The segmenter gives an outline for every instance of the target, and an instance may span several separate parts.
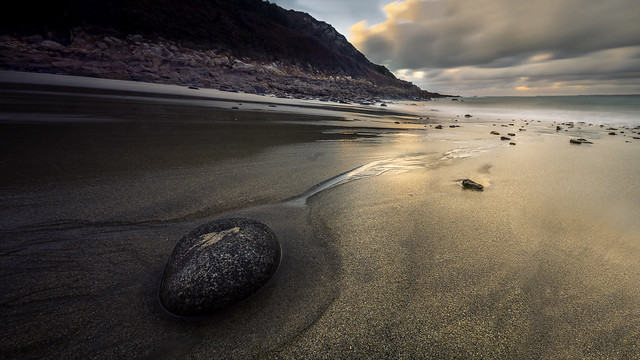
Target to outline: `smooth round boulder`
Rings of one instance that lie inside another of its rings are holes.
[[[246,298],[265,285],[275,272],[279,264],[281,256],[280,244],[272,230],[263,223],[251,219],[232,218],[217,220],[203,225],[193,230],[180,240],[170,256],[163,275],[160,291],[160,300],[165,309],[174,314],[186,317],[207,315],[235,304]]]

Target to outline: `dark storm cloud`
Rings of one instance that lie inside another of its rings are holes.
[[[636,0],[547,0],[529,1],[495,0],[407,0],[392,2],[384,8],[388,18],[383,22],[372,25],[364,21],[351,27],[352,42],[373,61],[387,65],[393,71],[403,70],[400,75],[421,85],[444,84],[445,80],[464,82],[474,80],[488,82],[492,79],[507,79],[510,85],[544,79],[558,87],[561,82],[551,77],[575,78],[566,81],[581,81],[573,90],[584,89],[584,82],[589,79],[601,81],[604,76],[612,80],[637,75],[639,67],[640,29],[640,2]],[[519,85],[521,91],[529,88],[524,85]],[[608,83],[608,89],[615,85]]]
[[[529,56],[538,52],[551,52],[563,57],[570,57],[604,49],[640,45],[640,7],[637,0],[540,0],[533,2],[506,0],[436,0],[430,1],[408,0],[402,3],[396,2],[386,8],[388,17],[385,22],[372,26],[355,26],[353,42],[366,53],[377,54],[380,46],[384,49],[393,48],[394,65],[398,68],[443,67],[489,64],[503,58],[524,60]],[[379,41],[382,35],[386,40],[386,44]],[[376,38],[374,42],[368,41],[372,37]]]

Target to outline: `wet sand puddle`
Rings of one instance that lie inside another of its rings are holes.
[[[377,176],[388,173],[393,174],[398,174],[422,168],[431,169],[435,169],[443,164],[456,159],[463,159],[477,156],[492,149],[498,148],[495,146],[489,146],[487,147],[460,147],[449,150],[445,152],[438,158],[429,162],[433,156],[432,154],[421,153],[408,155],[401,157],[376,161],[360,166],[323,182],[317,185],[301,195],[285,202],[290,204],[299,206],[306,204],[309,198],[325,190],[354,181]]]

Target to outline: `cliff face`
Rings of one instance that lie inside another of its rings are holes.
[[[262,0],[184,0],[179,2],[168,0],[69,0],[35,10],[23,4],[11,12],[5,12],[0,23],[0,68],[17,70],[46,72],[170,83],[193,83],[201,86],[252,92],[284,93],[319,97],[330,96],[353,98],[379,97],[398,98],[430,98],[438,95],[423,91],[412,84],[395,78],[386,68],[371,63],[331,26],[304,13],[286,10]]]

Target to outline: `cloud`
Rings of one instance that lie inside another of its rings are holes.
[[[381,7],[389,0],[350,0],[348,1],[340,0],[272,0],[272,2],[286,9],[294,9],[308,13],[319,20],[327,22],[333,26],[342,34],[346,36],[351,25],[364,19],[369,19],[373,21],[383,21],[386,17]]]
[[[486,68],[474,66],[466,66],[454,68],[417,71],[419,76],[414,76],[415,71],[405,69],[403,78],[426,88],[435,87],[446,93],[451,93],[497,95],[509,93],[523,95],[530,93],[534,95],[551,95],[595,93],[604,94],[627,93],[640,93],[640,59],[640,47],[627,47],[623,48],[604,50],[572,58],[556,59],[541,61],[532,58],[529,62],[509,67],[497,68]]]
[[[478,86],[493,85],[492,79],[508,80],[510,87],[503,90],[534,89],[533,82],[546,80],[551,84],[556,83],[555,92],[563,80],[553,81],[552,77],[582,82],[591,79],[595,82],[635,77],[637,83],[640,66],[640,3],[636,0],[540,0],[533,2],[506,0],[407,0],[393,2],[384,7],[386,21],[371,25],[366,22],[359,22],[350,28],[352,43],[374,62],[385,64],[395,73],[404,68],[404,74],[421,73],[419,77],[403,75],[408,79],[428,86],[432,84],[443,85],[447,79],[464,84],[473,80],[479,81]],[[527,78],[528,84],[518,84],[521,78]],[[588,84],[581,84],[583,92]],[[573,92],[578,88],[566,87]],[[446,69],[461,69],[452,72]]]

